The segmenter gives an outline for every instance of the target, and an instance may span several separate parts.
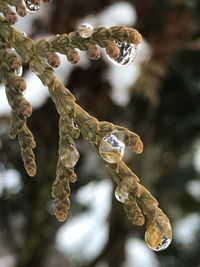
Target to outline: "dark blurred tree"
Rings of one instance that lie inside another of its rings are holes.
[[[152,56],[150,60],[142,65],[140,77],[134,86],[130,90],[131,97],[128,105],[124,108],[117,106],[111,99],[111,85],[102,78],[107,66],[102,60],[91,62],[88,68],[75,67],[71,74],[67,85],[77,97],[79,103],[97,118],[117,122],[123,125],[125,121],[137,132],[141,135],[145,145],[145,151],[142,155],[129,164],[153,191],[163,209],[167,211],[173,222],[177,219],[194,211],[199,212],[199,203],[186,192],[186,183],[191,180],[199,178],[192,164],[192,154],[195,142],[199,136],[200,130],[200,111],[199,107],[200,99],[199,82],[200,76],[200,48],[199,43],[200,19],[200,6],[199,1],[145,0],[132,0],[129,1],[136,8],[138,19],[136,27],[142,34],[152,49]],[[54,177],[58,144],[58,138],[56,129],[58,124],[58,117],[52,103],[48,100],[44,106],[34,112],[29,124],[33,130],[38,146],[36,153],[38,171],[36,179],[30,179],[25,173],[21,161],[18,146],[14,141],[9,140],[6,133],[2,138],[1,160],[6,167],[14,166],[21,174],[24,188],[19,193],[9,196],[5,191],[0,198],[0,223],[4,233],[5,242],[13,253],[17,255],[17,267],[26,267],[69,266],[68,260],[58,253],[54,247],[54,240],[56,232],[60,225],[51,214],[51,187]],[[109,218],[109,235],[107,244],[94,261],[85,265],[92,267],[101,261],[107,262],[109,267],[122,267],[126,257],[125,252],[125,243],[128,236],[134,235],[137,229],[137,236],[143,236],[143,231],[130,225],[120,204],[113,198],[111,212]],[[42,21],[35,23],[33,35],[44,30],[55,33],[62,33],[74,30],[77,21],[85,15],[99,11],[116,1],[70,1],[60,0],[52,3],[53,7],[51,19],[48,24],[43,25]],[[197,242],[190,253],[186,253],[174,243],[165,251],[158,255],[160,266],[181,267],[194,267],[199,265],[199,243]],[[74,192],[91,179],[82,173],[74,188]],[[21,216],[24,222],[19,232],[14,226],[15,216]],[[77,203],[72,203],[75,209],[80,210]],[[189,157],[189,162],[185,163],[185,157]],[[77,168],[84,164],[81,160]],[[56,263],[51,266],[50,259]],[[180,212],[176,215],[177,208]]]

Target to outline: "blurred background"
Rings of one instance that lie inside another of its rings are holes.
[[[33,104],[34,112],[28,122],[37,142],[36,155],[38,170],[35,178],[28,177],[23,166],[17,141],[9,138],[8,131],[10,110],[5,97],[4,87],[0,86],[0,267],[167,267],[200,267],[200,102],[200,0],[132,0],[128,1],[104,0],[89,0],[85,1],[59,0],[45,5],[36,13],[19,20],[15,27],[35,39],[76,30],[81,23],[88,22],[95,26],[125,25],[136,28],[143,36],[144,40],[138,50],[136,60],[130,66],[118,67],[111,63],[103,50],[101,59],[97,61],[88,60],[83,52],[81,55],[81,62],[75,66],[69,64],[64,56],[62,56],[62,66],[56,70],[57,75],[76,97],[78,103],[90,113],[100,120],[106,120],[125,126],[139,134],[145,145],[144,153],[138,156],[127,153],[125,157],[127,163],[141,179],[141,183],[147,187],[158,200],[162,209],[169,217],[172,223],[174,237],[171,246],[163,252],[152,252],[144,242],[145,227],[137,227],[130,224],[121,204],[113,197],[114,185],[100,158],[86,141],[79,139],[77,145],[81,157],[75,169],[79,180],[72,185],[71,206],[69,218],[65,223],[59,223],[54,216],[51,193],[51,187],[55,178],[58,143],[58,116],[54,106],[47,93],[47,89],[43,87],[39,79],[29,72],[28,66],[24,65],[24,76],[27,82],[28,88],[25,94],[27,99]]]

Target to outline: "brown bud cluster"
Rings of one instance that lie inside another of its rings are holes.
[[[116,42],[110,40],[109,42],[108,40],[108,43],[106,47],[106,53],[111,57],[109,58],[116,59],[119,57],[120,51],[120,50],[117,45]]]
[[[80,60],[80,56],[77,50],[73,49],[69,49],[67,53],[67,57],[68,61],[72,63],[73,64],[77,64]]]
[[[30,117],[32,114],[32,105],[31,107],[30,103],[26,102],[28,103],[21,104],[20,107],[20,111],[22,115],[26,118]]]
[[[8,23],[12,25],[16,23],[17,21],[17,16],[15,12],[11,11],[10,11],[5,14],[5,18]]]
[[[142,36],[138,31],[134,29],[130,29],[129,32],[129,42],[132,43],[136,44],[136,45],[141,43],[142,41]]]
[[[9,42],[5,42],[5,48],[9,49],[10,48],[12,47],[11,43]]]
[[[23,3],[19,3],[16,7],[16,11],[19,16],[23,17],[27,15],[27,10],[24,4]]]
[[[26,88],[26,84],[25,80],[21,77],[15,76],[14,79],[14,84],[17,90],[21,91],[22,93]]]
[[[15,70],[19,69],[22,65],[22,64],[19,58],[14,58],[12,63],[11,66],[12,69]]]
[[[97,60],[99,59],[101,55],[99,47],[94,44],[90,44],[88,50],[87,49],[87,54],[88,58],[92,59],[93,60]]]
[[[47,59],[48,64],[52,66],[53,68],[57,68],[61,63],[60,57],[55,53],[51,53],[49,57]]]

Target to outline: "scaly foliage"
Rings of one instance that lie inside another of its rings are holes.
[[[58,160],[56,172],[56,178],[53,184],[52,193],[54,200],[55,210],[56,216],[59,221],[64,221],[67,216],[67,212],[70,207],[70,184],[76,181],[77,177],[74,171],[74,167],[79,159],[79,153],[76,148],[75,141],[80,135],[92,144],[94,148],[102,157],[106,166],[112,174],[117,185],[116,194],[121,197],[120,201],[124,203],[124,207],[129,219],[133,224],[142,225],[146,222],[147,229],[145,237],[147,243],[153,250],[161,250],[168,246],[172,238],[171,226],[167,217],[158,206],[158,203],[146,188],[139,183],[139,179],[128,167],[123,161],[119,151],[113,149],[111,144],[105,138],[117,134],[126,146],[137,154],[141,153],[143,149],[143,144],[139,136],[126,128],[104,121],[100,122],[95,118],[91,116],[75,102],[75,98],[65,86],[55,76],[53,68],[57,68],[61,62],[57,53],[66,55],[67,59],[73,64],[79,62],[80,58],[78,49],[86,52],[90,59],[97,60],[100,56],[100,47],[105,49],[107,54],[113,59],[117,59],[120,52],[116,42],[123,42],[130,44],[138,45],[142,40],[141,35],[134,29],[128,28],[124,26],[116,26],[108,28],[102,27],[96,28],[89,38],[82,38],[78,32],[72,32],[68,34],[58,35],[48,40],[42,39],[36,42],[14,29],[11,25],[17,21],[17,15],[8,5],[15,6],[18,15],[23,16],[27,15],[27,9],[24,1],[18,0],[6,1],[0,0],[0,10],[6,18],[0,17],[0,78],[6,89],[7,98],[12,110],[11,113],[10,134],[11,138],[18,138],[21,149],[22,157],[26,171],[31,176],[36,175],[36,165],[33,150],[36,145],[32,134],[27,125],[27,118],[31,115],[32,110],[31,106],[23,96],[23,92],[26,88],[26,83],[22,77],[17,76],[17,72],[21,66],[21,62],[16,53],[23,59],[22,60],[29,64],[30,70],[36,74],[44,85],[48,87],[49,93],[55,105],[60,116],[59,125],[59,134],[60,138],[59,143]],[[35,1],[29,1],[34,6],[39,7],[41,1]],[[11,46],[15,50],[16,54],[10,51]]]

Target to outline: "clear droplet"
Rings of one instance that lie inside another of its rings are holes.
[[[156,250],[156,251],[160,251],[165,249],[170,245],[171,241],[171,239],[167,237],[164,235],[163,235],[161,243],[159,244]]]
[[[23,72],[23,67],[21,65],[16,71],[15,69],[15,74],[18,76],[22,76]]]
[[[125,182],[121,181],[123,182],[120,182],[115,191],[115,196],[117,200],[123,203],[125,203],[129,196],[128,188]]]
[[[91,37],[94,31],[94,29],[92,25],[88,23],[83,23],[85,24],[81,24],[78,29],[79,35],[83,38],[87,38]]]
[[[32,0],[24,0],[24,3],[26,7],[28,13],[34,13],[38,11],[39,11],[40,7],[40,5],[38,4],[34,4],[30,1]]]
[[[125,150],[125,144],[119,139],[122,139],[119,132],[115,131],[114,130],[111,134],[103,138],[100,144],[99,149],[100,154],[104,160],[110,163],[117,163],[123,157]]]
[[[71,144],[67,145],[66,147],[62,148],[61,152],[60,153],[60,159],[63,165],[67,168],[73,168],[76,164],[79,159],[80,156],[79,153],[75,147]]]
[[[22,35],[25,37],[27,37],[27,33],[26,32],[22,32]]]
[[[152,235],[147,230],[145,234],[145,241],[149,248],[155,251],[160,251],[164,250],[169,246],[171,242],[171,238],[168,237],[164,234],[160,233],[160,231],[158,230],[156,231],[158,232]]]
[[[137,45],[133,44],[131,44],[124,42],[116,42],[117,45],[120,51],[119,57],[116,59],[111,58],[109,55],[107,55],[108,59],[113,63],[118,66],[125,66],[130,64],[135,60],[137,53]]]

